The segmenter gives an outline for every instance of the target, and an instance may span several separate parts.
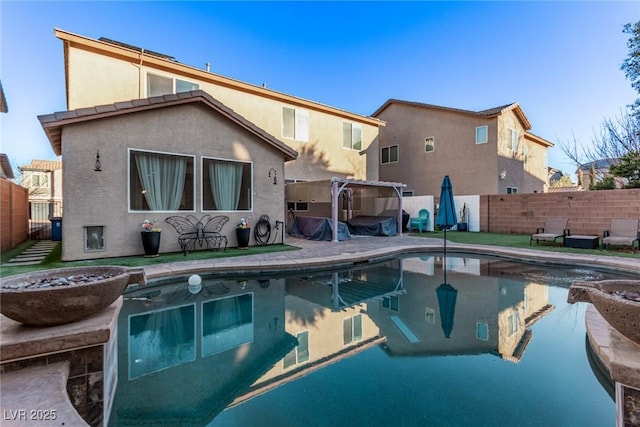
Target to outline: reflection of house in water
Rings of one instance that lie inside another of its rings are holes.
[[[486,264],[477,259],[468,259],[450,256],[446,260],[447,269],[446,282],[456,289],[455,309],[450,337],[446,338],[441,322],[447,313],[441,313],[436,289],[444,282],[443,258],[424,257],[403,260],[403,284],[406,294],[394,297],[390,304],[380,303],[368,304],[367,311],[387,340],[384,346],[388,353],[395,356],[411,356],[494,353],[507,360],[518,361],[522,355],[531,336],[529,326],[553,307],[548,305],[548,292],[546,287],[533,283],[525,284],[500,274],[500,268],[494,264]]]
[[[404,293],[401,265],[399,260],[354,269],[348,272],[311,275],[303,278],[286,278],[286,331],[298,339],[299,345],[253,385],[251,390],[248,394],[237,399],[235,403],[264,392],[376,345],[384,341],[376,324],[369,318],[366,308],[368,304],[386,301]]]
[[[112,422],[117,425],[143,422],[150,425],[204,425],[210,421],[249,386],[295,346],[295,339],[285,331],[284,280],[257,281],[253,280],[244,281],[204,279],[201,286],[188,286],[186,280],[182,283],[146,289],[127,295],[128,299],[123,306],[118,323],[119,348],[118,373],[118,391],[112,414]]]

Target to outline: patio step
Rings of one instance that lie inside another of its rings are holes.
[[[47,241],[39,241],[34,245],[11,259],[2,265],[9,267],[16,266],[36,265],[41,263],[56,246],[59,242]]]

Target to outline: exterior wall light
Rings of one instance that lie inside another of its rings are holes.
[[[96,153],[95,167],[94,171],[99,172],[101,171],[101,163],[100,159],[99,150],[97,150]]]
[[[273,185],[277,185],[277,172],[274,168],[270,168],[268,173],[268,177],[271,177],[273,171]]]

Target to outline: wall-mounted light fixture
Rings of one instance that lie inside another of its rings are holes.
[[[274,168],[270,168],[268,173],[268,177],[271,177],[273,171],[273,185],[277,185],[277,172]]]
[[[99,150],[97,150],[96,153],[95,167],[94,171],[99,172],[101,171],[101,163],[100,159]]]
[[[503,170],[499,175],[500,180],[504,180],[505,179],[507,174],[505,170]]]
[[[573,197],[572,196],[568,196],[568,200],[573,200]]]

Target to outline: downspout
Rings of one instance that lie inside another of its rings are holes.
[[[140,56],[140,60],[138,65],[139,73],[139,97],[137,98],[141,99],[143,98],[142,81],[142,69],[144,53],[144,48],[141,48]]]
[[[399,236],[402,236],[402,216],[403,204],[403,200],[402,191],[397,187],[395,186],[393,187],[397,195],[399,200],[399,204],[397,216],[397,231]]]

